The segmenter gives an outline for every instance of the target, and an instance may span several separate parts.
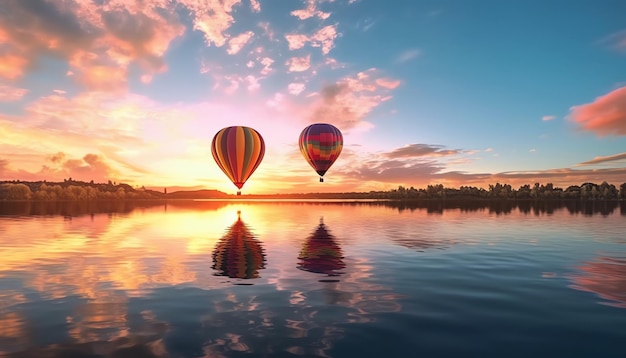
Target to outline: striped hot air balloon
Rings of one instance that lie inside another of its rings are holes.
[[[263,159],[265,151],[265,144],[261,135],[253,128],[242,126],[232,126],[224,128],[217,132],[213,139],[211,147],[213,157],[219,167],[228,177],[238,189],[241,189],[245,183],[257,168]],[[237,195],[241,195],[241,191],[238,191]]]
[[[301,133],[299,139],[299,144],[300,150],[307,161],[320,176],[320,182],[323,182],[323,176],[336,160],[342,151],[343,143],[343,137],[340,131],[334,126],[330,124],[320,123],[316,123],[305,128]]]

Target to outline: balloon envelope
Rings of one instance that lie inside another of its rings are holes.
[[[341,131],[332,125],[321,123],[316,123],[305,128],[301,133],[299,139],[299,147],[301,152],[307,161],[322,178],[326,172],[336,160],[342,151],[343,143],[343,137]]]
[[[238,189],[241,189],[245,183],[262,161],[265,150],[265,144],[263,138],[257,131],[252,128],[243,126],[233,126],[224,128],[217,132],[213,139],[211,148],[213,157],[219,167],[228,177]]]

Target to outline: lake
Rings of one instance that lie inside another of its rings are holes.
[[[450,203],[247,201],[171,201],[167,203],[0,203],[0,356],[13,357],[466,357],[624,357],[626,337],[626,203],[495,203],[454,204]]]

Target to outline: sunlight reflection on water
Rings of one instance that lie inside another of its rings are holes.
[[[626,334],[621,327],[626,327],[626,248],[622,233],[626,231],[626,216],[615,207],[599,206],[591,210],[583,207],[467,206],[435,204],[362,203],[182,201],[140,206],[37,206],[0,204],[0,353],[22,356],[81,357],[127,355],[141,357],[165,357],[235,356],[243,352],[258,356],[363,356],[464,355],[529,356],[557,352],[564,356],[619,356]]]

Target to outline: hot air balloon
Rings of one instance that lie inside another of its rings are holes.
[[[248,179],[257,168],[263,159],[265,150],[265,144],[261,135],[253,128],[242,126],[230,126],[222,129],[216,133],[213,139],[211,148],[213,157],[219,167],[228,177],[238,189],[241,189]],[[242,193],[238,190],[237,195]]]
[[[338,157],[342,150],[343,144],[343,137],[339,129],[330,124],[320,123],[316,123],[305,128],[301,133],[299,139],[299,145],[301,152],[307,161],[320,176],[320,182],[323,182],[323,177],[326,172],[332,165]]]

